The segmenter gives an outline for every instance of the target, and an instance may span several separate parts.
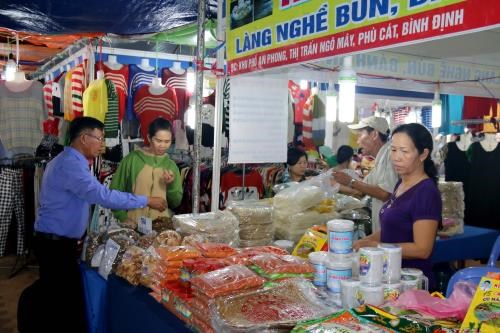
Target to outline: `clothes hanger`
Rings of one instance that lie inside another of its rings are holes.
[[[148,58],[142,58],[141,61],[141,63],[137,66],[144,71],[151,71],[155,69],[153,66],[151,66]]]

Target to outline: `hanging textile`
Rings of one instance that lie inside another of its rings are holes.
[[[107,93],[108,107],[107,111],[105,115],[104,128],[104,134],[105,138],[117,138],[119,131],[119,115],[118,96],[116,91],[115,86],[111,80],[105,79]]]
[[[184,73],[180,74],[175,73],[168,68],[162,68],[162,83],[170,88],[175,89],[179,119],[184,119],[184,114],[186,111],[189,104],[189,97],[187,91],[187,71],[184,71]]]
[[[79,117],[83,116],[83,92],[87,86],[87,78],[86,67],[85,63],[79,65],[72,71],[71,80],[71,93],[72,113],[74,117]]]
[[[63,107],[64,119],[68,121],[72,121],[75,117],[75,115],[73,111],[72,94],[72,75],[73,71],[70,71],[66,73],[65,77],[64,86],[60,86],[63,88],[62,94],[64,97],[64,101],[62,105]]]
[[[17,255],[22,255],[24,251],[24,206],[22,188],[22,169],[18,169],[2,168],[0,171],[0,257],[4,255],[10,223],[14,212],[17,224]]]
[[[475,97],[465,96],[464,98],[463,115],[463,119],[483,119],[483,117],[489,115],[491,111],[493,114],[497,114],[497,103],[496,99],[479,97]],[[483,127],[482,125],[468,125],[469,128],[474,131],[482,131]]]
[[[500,145],[497,145],[495,149],[491,151],[486,151],[481,144],[481,142],[472,143],[468,151],[470,158],[470,175],[467,194],[466,192],[466,224],[475,226],[493,229],[498,229],[498,223],[499,217],[498,207],[500,207],[500,197],[498,194],[498,184],[500,184]]]
[[[464,104],[464,96],[460,95],[442,95],[442,116],[442,124],[440,132],[447,134],[459,134],[464,132],[464,125],[452,125],[452,121],[457,121],[462,119],[463,110]]]
[[[229,106],[230,100],[230,81],[229,77],[225,77],[224,79],[223,88],[223,110],[222,131],[224,135],[228,138],[229,138],[229,124],[230,104]]]
[[[95,66],[96,70],[102,69],[104,73],[106,79],[110,80],[114,83],[117,93],[118,97],[119,115],[119,121],[121,121],[125,115],[126,99],[128,93],[128,89],[129,67],[126,65],[122,65],[120,69],[113,69],[107,66],[106,63],[101,62],[97,62]]]
[[[146,71],[142,69],[137,65],[131,64],[129,67],[129,75],[127,103],[126,114],[126,119],[131,120],[137,119],[133,109],[134,105],[134,97],[137,91],[141,86],[146,85],[152,85],[153,80],[156,76],[154,69],[150,71]]]
[[[104,79],[100,79],[91,82],[88,88],[84,91],[83,96],[83,102],[84,116],[92,117],[97,119],[104,123],[107,110],[108,110],[108,97],[106,81]]]
[[[324,145],[325,134],[326,122],[325,104],[318,95],[314,95],[313,111],[313,115],[312,132],[314,144],[316,146],[320,146]]]

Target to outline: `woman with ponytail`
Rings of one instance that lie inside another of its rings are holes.
[[[355,243],[353,247],[358,248],[368,246],[375,246],[380,243],[396,243],[401,246],[403,257],[403,267],[420,268],[428,278],[431,286],[433,285],[432,265],[431,258],[437,230],[441,220],[442,203],[440,193],[437,187],[437,170],[430,156],[433,148],[433,141],[430,132],[420,124],[413,123],[401,125],[393,131],[391,142],[391,150],[390,154],[393,165],[400,178],[390,198],[383,206],[380,212],[381,230]]]

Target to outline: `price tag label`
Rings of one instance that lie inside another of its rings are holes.
[[[142,216],[141,216],[139,220],[138,227],[138,231],[144,234],[148,234],[152,233],[152,219]]]

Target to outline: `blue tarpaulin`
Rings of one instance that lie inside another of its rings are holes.
[[[0,2],[0,26],[18,31],[46,34],[63,34],[93,32],[111,33],[125,35],[154,33],[167,30],[195,22],[197,21],[198,0],[59,0],[6,0]],[[216,13],[217,0],[207,0],[208,6],[208,17],[215,17]]]

